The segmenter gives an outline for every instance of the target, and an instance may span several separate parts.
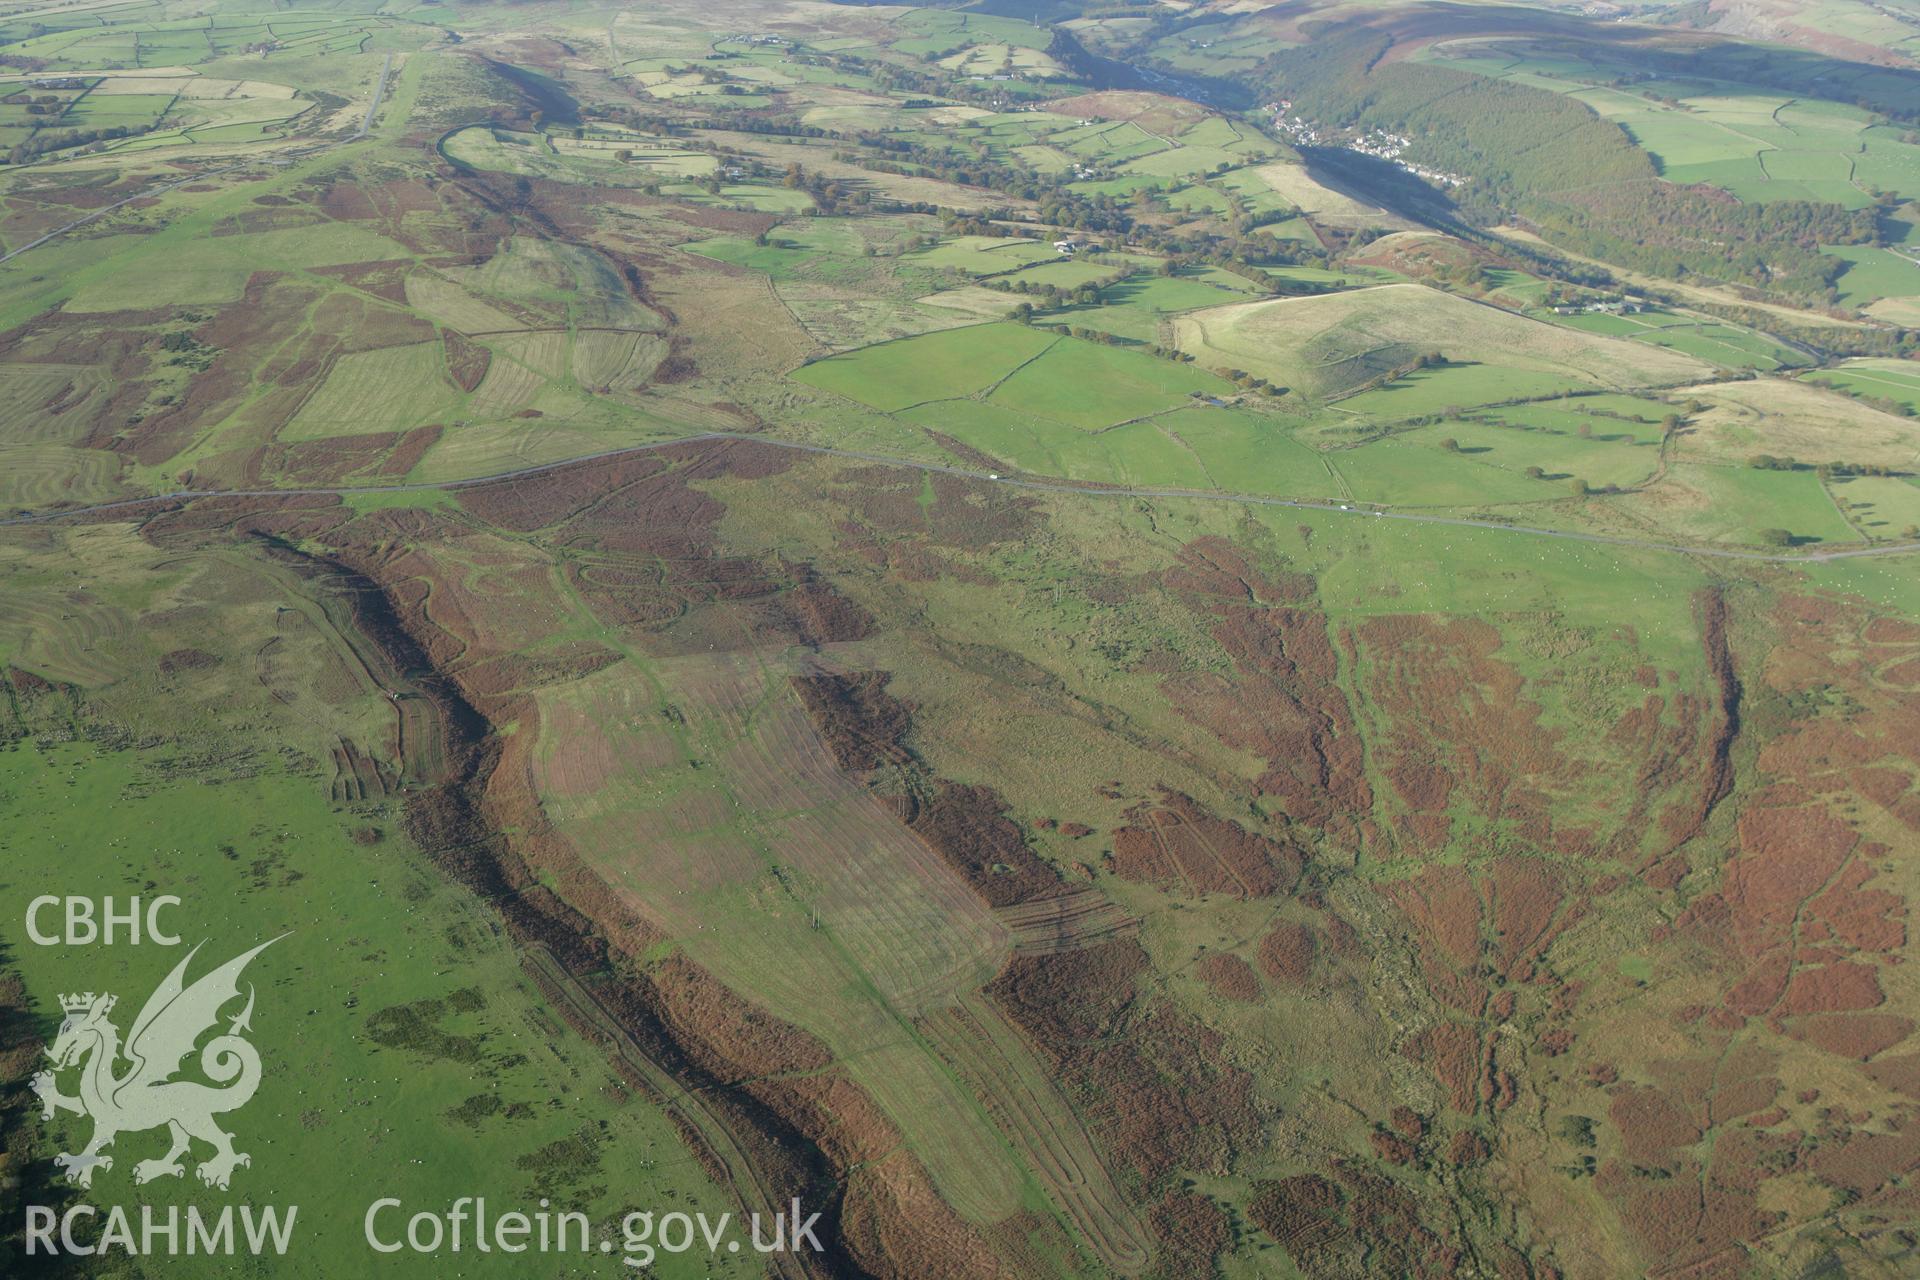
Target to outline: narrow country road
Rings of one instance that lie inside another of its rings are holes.
[[[394,52],[387,52],[367,112],[352,140],[364,139],[368,135],[384,96],[394,61]]]
[[[1498,532],[1606,546],[1763,563],[1806,564],[1920,552],[1920,542],[1793,553],[1775,553],[1734,548],[1683,544],[1482,520],[1362,508],[1354,504],[1223,491],[1083,485],[1054,480],[1026,478],[863,451],[797,442],[746,433],[704,432],[469,479],[374,486],[229,490],[186,490],[0,519],[0,527],[28,525],[146,507],[209,499],[311,497],[460,490],[503,484],[560,470],[678,446],[708,442],[737,442],[959,477],[1029,491],[1075,496],[1222,502],[1347,514],[1363,519],[1382,519]]]

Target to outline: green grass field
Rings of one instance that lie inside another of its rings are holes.
[[[1858,396],[1894,401],[1920,412],[1920,369],[1905,361],[1859,359],[1845,362],[1835,367],[1811,372],[1803,376],[1803,380],[1836,388]]]
[[[1155,265],[1154,259],[1139,255],[1101,253],[1084,255],[1052,262],[1041,262],[1022,269],[1004,278],[1005,283],[1018,287],[1023,282],[1032,286],[1052,286],[1062,289],[1070,290],[1106,279],[1123,272],[1143,269]]]
[[[1036,240],[977,236],[960,236],[946,240],[934,247],[912,255],[912,261],[922,266],[955,270],[971,276],[992,276],[1039,263],[1056,261],[1060,256],[1050,245]]]
[[[892,411],[927,402],[956,398],[979,391],[1007,376],[1059,340],[1053,335],[1018,325],[1001,323],[966,327],[869,347],[808,365],[792,374],[795,380],[849,397],[879,409]]]
[[[1840,301],[1857,306],[1887,298],[1920,296],[1920,265],[1904,253],[1868,246],[1827,246],[1824,251],[1847,262],[1849,266],[1838,282]]]
[[[1912,476],[1902,477],[1837,477],[1828,483],[1830,490],[1851,521],[1871,537],[1885,539],[1906,538],[1911,530],[1920,527],[1920,486]]]
[[[1600,394],[1575,396],[1484,410],[1478,415],[1498,423],[1521,428],[1578,436],[1583,428],[1590,437],[1605,441],[1623,441],[1641,445],[1658,444],[1662,437],[1664,420],[1675,412],[1674,407],[1662,401],[1619,395]]]
[[[101,312],[140,308],[159,295],[181,304],[230,302],[237,299],[252,271],[304,269],[359,262],[412,258],[399,243],[353,224],[330,223],[315,227],[271,230],[233,237],[143,236],[116,243],[59,246],[57,253],[74,258],[74,269],[65,275],[61,285],[74,311]],[[138,258],[139,269],[129,273],[126,265]]]
[[[441,145],[447,157],[473,168],[564,180],[633,183],[646,179],[676,180],[707,175],[716,169],[715,157],[643,135],[584,143],[561,142],[542,133],[519,132],[481,125],[457,131]],[[622,150],[631,154],[625,161],[619,157]]]
[[[833,261],[833,250],[801,238],[782,234],[761,245],[752,240],[724,236],[688,243],[686,250],[719,261],[749,268],[777,280],[798,277],[804,268],[824,260]]]
[[[1159,345],[1166,339],[1161,326],[1176,314],[1243,300],[1248,294],[1247,282],[1218,268],[1187,272],[1171,277],[1148,273],[1136,274],[1101,290],[1099,305],[1067,307],[1045,313],[1045,319],[1078,328],[1090,328],[1141,343]]]
[[[1587,437],[1463,421],[1451,421],[1394,435],[1394,443],[1426,445],[1438,450],[1443,439],[1457,441],[1459,457],[1516,474],[1536,466],[1553,489],[1536,491],[1534,497],[1559,496],[1568,480],[1579,477],[1595,488],[1635,486],[1655,474],[1660,463],[1658,442],[1609,441],[1602,435]],[[1357,452],[1363,454],[1379,445],[1369,445]]]
[[[76,450],[60,444],[0,444],[0,506],[29,510],[106,500],[116,494],[120,460],[104,450]]]
[[[1765,471],[1734,465],[1720,466],[1684,463],[1671,466],[1665,482],[1645,492],[1617,499],[1623,508],[1653,523],[1670,536],[1698,540],[1758,544],[1763,530],[1780,528],[1803,543],[1848,543],[1859,539],[1839,513],[1815,473]]]
[[[664,1116],[624,1087],[593,1046],[559,1024],[481,904],[424,868],[387,816],[371,820],[387,835],[371,846],[350,839],[370,818],[330,807],[324,780],[232,739],[226,748],[261,757],[260,769],[179,783],[180,747],[111,751],[81,742],[0,751],[0,848],[10,865],[35,867],[34,895],[175,894],[183,900],[168,918],[183,947],[15,947],[9,956],[37,998],[38,1021],[50,1031],[58,1019],[55,995],[75,989],[118,993],[123,1027],[188,947],[203,944],[190,976],[280,935],[246,972],[258,995],[250,1038],[263,1056],[263,1081],[252,1103],[226,1120],[253,1163],[235,1173],[235,1198],[257,1205],[298,1206],[298,1247],[275,1265],[275,1274],[331,1276],[342,1256],[366,1257],[361,1220],[372,1199],[395,1195],[414,1207],[442,1209],[460,1195],[489,1194],[497,1205],[533,1208],[542,1196],[586,1211],[604,1231],[622,1206],[649,1202],[722,1209],[725,1203]],[[88,1199],[97,1204],[203,1205],[205,1191],[189,1177],[132,1187],[132,1164],[164,1152],[164,1133],[125,1133],[115,1145],[116,1169],[98,1176]],[[462,1259],[468,1275],[522,1275],[521,1263],[501,1254]],[[69,1121],[50,1127],[46,1149],[77,1150],[88,1125]],[[713,1275],[705,1258],[672,1274]]]
[[[457,392],[445,378],[442,350],[438,343],[423,343],[343,356],[334,366],[321,386],[280,434],[283,440],[298,441],[334,436],[406,430],[444,414],[457,402]]]
[[[1319,455],[1299,443],[1273,417],[1218,408],[1178,408],[1144,421],[1092,432],[1045,417],[1016,412],[993,401],[954,400],[920,406],[899,415],[904,422],[947,434],[1008,464],[1009,470],[1138,488],[1220,489],[1280,496],[1333,495],[1337,489]]]
[[[1002,382],[989,397],[989,402],[1018,412],[1050,418],[1087,430],[1096,430],[1179,407],[1197,396],[1225,396],[1235,389],[1224,380],[1194,368],[1126,350],[1070,339],[1057,343]]]
[[[1495,451],[1487,445],[1467,446],[1487,453],[1448,454],[1436,447],[1439,437],[1398,436],[1335,454],[1329,460],[1353,496],[1361,501],[1396,507],[1465,507],[1544,500],[1562,496],[1564,489],[1526,478],[1515,468],[1481,460]]]
[[[1578,378],[1545,370],[1504,368],[1497,364],[1474,363],[1417,370],[1338,401],[1340,412],[1382,419],[1401,419],[1438,413],[1451,414],[1460,409],[1504,401],[1552,397],[1583,385]]]
[[[1685,354],[1708,364],[1729,369],[1749,368],[1768,371],[1805,362],[1806,358],[1789,347],[1754,330],[1661,310],[1654,310],[1629,315],[1587,314],[1556,318],[1558,322],[1580,330],[1639,341]]]

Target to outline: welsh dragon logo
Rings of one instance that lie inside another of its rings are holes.
[[[250,1165],[250,1156],[234,1149],[232,1136],[216,1123],[215,1116],[236,1110],[253,1098],[262,1074],[258,1052],[242,1035],[249,1030],[255,995],[249,985],[245,1007],[199,1051],[199,1069],[214,1085],[175,1078],[203,1035],[218,1024],[221,1009],[239,996],[240,972],[275,939],[244,953],[187,986],[185,973],[199,946],[190,951],[146,1001],[122,1044],[119,1031],[110,1018],[118,997],[90,992],[60,998],[65,1016],[49,1053],[54,1068],[36,1074],[30,1085],[41,1101],[43,1121],[64,1110],[93,1118],[95,1131],[82,1152],[54,1157],[70,1182],[89,1188],[95,1169],[111,1170],[114,1158],[103,1153],[119,1135],[166,1126],[172,1143],[165,1156],[136,1163],[133,1173],[136,1184],[185,1173],[182,1161],[196,1139],[214,1148],[214,1155],[198,1164],[196,1174],[205,1185],[226,1190],[236,1167]],[[78,1067],[78,1097],[61,1094],[57,1074]]]

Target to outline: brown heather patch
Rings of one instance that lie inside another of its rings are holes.
[[[1118,1022],[1138,998],[1134,982],[1149,968],[1144,950],[1135,941],[1124,939],[1064,953],[1048,955],[1017,955],[987,990],[1013,1020],[1042,1042],[1069,1046],[1115,1035]]]
[[[208,233],[213,237],[227,237],[281,230],[288,230],[324,226],[330,221],[313,209],[294,207],[269,207],[242,209],[230,217],[215,222]]]
[[[819,1071],[832,1064],[832,1056],[825,1046],[807,1032],[783,1022],[742,998],[678,951],[648,970],[650,979],[663,998],[671,1026],[682,1034],[713,1045],[725,1045],[727,1077],[733,1084],[767,1075]]]
[[[838,523],[836,529],[842,548],[908,583],[930,583],[946,578],[970,586],[991,587],[998,584],[989,573],[941,554],[916,541],[881,535],[868,526],[849,520]]]
[[[1483,892],[1492,899],[1492,923],[1496,940],[1495,971],[1506,977],[1519,977],[1546,952],[1555,937],[1586,911],[1584,899],[1562,914],[1564,899],[1562,878],[1549,863],[1530,858],[1502,857],[1494,860]]]
[[[1585,898],[1567,904],[1558,872],[1542,860],[1500,856],[1475,869],[1448,864],[1429,865],[1413,876],[1380,886],[1379,892],[1406,917],[1420,973],[1430,993],[1447,1007],[1473,1021],[1443,1021],[1416,1034],[1402,1045],[1403,1054],[1425,1065],[1448,1092],[1453,1109],[1471,1114],[1482,1101],[1502,1108],[1514,1099],[1512,1084],[1491,1068],[1491,1045],[1482,1036],[1480,1020],[1507,1021],[1516,1015],[1516,987],[1502,984],[1529,982],[1554,939],[1585,912]],[[1542,1025],[1535,1034],[1545,1056],[1558,1056],[1573,1044],[1572,1030],[1560,1025]],[[1553,999],[1545,1015],[1550,1024],[1572,1017],[1579,995],[1578,987],[1552,986]]]
[[[404,284],[406,274],[412,265],[411,260],[392,260],[388,261],[358,263],[315,269],[315,274],[338,280],[354,288],[390,302],[402,305],[406,303]]]
[[[1239,1002],[1257,1002],[1262,996],[1261,985],[1253,969],[1245,960],[1229,953],[1211,953],[1195,963],[1194,975],[1209,987],[1214,994],[1222,998]]]
[[[1275,924],[1259,944],[1257,956],[1261,970],[1274,982],[1292,986],[1303,985],[1311,977],[1319,947],[1314,931],[1308,926],[1297,922],[1282,921]]]
[[[307,306],[314,295],[310,286],[284,285],[272,273],[255,273],[250,279],[239,302],[221,307],[213,318],[194,331],[193,339],[217,352],[209,369],[190,380],[182,398],[118,433],[100,441],[98,445],[129,453],[145,465],[160,465],[187,445],[208,423],[230,416],[253,381],[253,373],[304,321]],[[109,424],[109,430],[120,431],[122,424]]]
[[[637,528],[621,535],[620,549],[643,549],[656,544],[676,549],[705,544],[721,509],[717,502],[686,490],[683,477],[673,475],[672,461],[660,451],[599,462],[557,467],[507,484],[479,485],[460,490],[460,505],[485,521],[519,533],[559,526],[581,545],[598,545],[595,536],[624,514],[639,517]],[[654,519],[645,518],[650,504],[661,504]]]
[[[877,1162],[858,1164],[848,1180],[840,1235],[852,1256],[868,1275],[906,1280],[1025,1280],[1021,1270],[990,1244],[979,1228],[966,1223],[939,1195],[922,1165],[902,1146]]]
[[[1883,1057],[1864,1069],[1869,1078],[1912,1101],[1920,1101],[1920,1052]],[[1801,1098],[1802,1102],[1814,1100],[1810,1098]]]
[[[1920,624],[1903,619],[1885,616],[1879,616],[1871,619],[1862,630],[1862,638],[1872,645],[1920,645]]]
[[[1037,500],[1004,487],[959,476],[920,473],[895,467],[863,466],[844,469],[833,478],[854,515],[854,526],[884,544],[903,544],[923,550],[982,551],[1035,536],[1041,527]],[[931,483],[935,500],[923,508],[921,501],[923,483]]]
[[[815,647],[864,639],[876,632],[877,622],[866,609],[843,595],[809,565],[783,561],[781,568],[794,584],[779,597],[781,616],[803,644]]]
[[[379,215],[368,195],[358,182],[333,182],[326,187],[319,200],[319,207],[329,218],[345,221],[375,220]]]
[[[588,555],[572,558],[566,571],[602,621],[641,629],[637,638],[662,654],[773,643],[819,642],[858,632],[863,615],[828,598],[829,585],[806,577],[804,599],[791,607],[782,599],[787,586],[777,565],[714,554],[714,526],[725,508],[691,483],[728,474],[747,478],[776,472],[791,462],[778,451],[729,445],[700,444],[558,468],[506,484],[477,486],[460,491],[460,504],[478,516],[517,532],[545,528],[556,542]],[[723,613],[699,608],[720,600],[742,606]]]
[[[694,205],[682,202],[672,202],[665,211],[668,217],[692,229],[718,231],[729,235],[756,236],[777,226],[781,220],[778,216],[731,210],[715,206]],[[627,203],[639,193],[622,193],[621,203]]]
[[[1075,1055],[1068,1078],[1070,1093],[1093,1133],[1123,1175],[1129,1171],[1153,1188],[1181,1169],[1189,1169],[1216,1177],[1228,1174],[1237,1155],[1257,1147],[1266,1116],[1254,1092],[1251,1073],[1227,1061],[1225,1038],[1162,999],[1155,999],[1130,1029],[1128,1042],[1091,1047]]]
[[[441,340],[445,351],[448,373],[452,380],[463,392],[471,393],[477,389],[489,368],[492,354],[490,349],[450,329],[441,332]]]
[[[1256,1184],[1245,1208],[1249,1219],[1283,1247],[1307,1275],[1389,1275],[1410,1280],[1438,1280],[1458,1274],[1463,1258],[1444,1225],[1430,1225],[1422,1219],[1417,1201],[1393,1182],[1356,1161],[1336,1160],[1324,1175],[1308,1173]]]
[[[692,382],[700,375],[700,368],[690,350],[690,343],[683,337],[676,335],[669,339],[667,356],[656,366],[651,376],[651,381],[660,385],[667,386]]]
[[[162,674],[169,675],[184,671],[201,670],[217,665],[219,660],[216,656],[196,648],[187,647],[170,651],[160,658],[157,665]]]
[[[1444,1021],[1425,1028],[1402,1043],[1400,1052],[1410,1060],[1423,1064],[1447,1091],[1450,1108],[1464,1115],[1471,1115],[1478,1109],[1490,1072],[1487,1049],[1477,1026],[1462,1021]]]
[[[1031,1038],[1123,1180],[1131,1173],[1151,1189],[1182,1167],[1220,1175],[1229,1170],[1234,1155],[1255,1145],[1264,1118],[1248,1072],[1226,1061],[1224,1038],[1160,997],[1140,998],[1134,982],[1149,967],[1144,951],[1133,939],[1121,939],[1059,954],[1017,954],[986,991]]]
[[[1628,1160],[1645,1165],[1667,1165],[1672,1148],[1690,1146],[1700,1139],[1701,1131],[1685,1110],[1667,1094],[1657,1089],[1622,1085],[1614,1091],[1609,1107],[1609,1117],[1620,1133]]]
[[[414,429],[404,434],[388,456],[376,470],[376,474],[386,478],[402,478],[409,474],[425,455],[441,439],[444,429],[439,423]]]
[[[1800,936],[1808,941],[1833,940],[1848,947],[1892,954],[1901,950],[1906,943],[1905,901],[1891,890],[1866,887],[1878,874],[1868,859],[1889,852],[1877,844],[1870,844],[1807,908],[1807,921]]]
[[[845,674],[823,673],[793,677],[792,684],[840,768],[851,773],[862,773],[907,759],[903,741],[911,725],[912,706],[885,691],[890,674],[876,670]]]
[[[1058,895],[1066,890],[1057,872],[1032,851],[1018,825],[1006,816],[1006,804],[992,788],[935,780],[931,794],[919,804],[910,825],[915,834],[941,855],[992,907],[1004,907]]]
[[[1737,946],[1749,959],[1747,975],[1727,993],[1728,1007],[1750,1015],[1771,1011],[1785,996],[1794,958],[1787,952],[1795,922],[1807,900],[1830,885],[1853,856],[1859,838],[1849,826],[1818,807],[1752,809],[1743,814],[1738,825],[1741,855],[1729,862],[1721,893],[1728,907],[1727,922]],[[1866,985],[1878,991],[1868,970],[1863,979],[1850,975],[1810,978],[1797,989],[1791,1012],[1825,1012],[1817,1001],[1824,997],[1859,999]],[[1833,886],[1844,894],[1833,905],[1845,904],[1845,880]],[[1833,1008],[1864,1007],[1850,1003]]]
[[[352,293],[338,291],[328,295],[313,312],[311,323],[315,331],[339,338],[341,352],[369,351],[432,341],[438,335],[435,326],[412,314],[388,307]]]
[[[1163,788],[1157,805],[1142,804],[1127,812],[1128,825],[1113,831],[1113,869],[1122,878],[1160,885],[1189,896],[1219,893],[1244,898],[1264,897],[1288,890],[1298,881],[1305,859],[1298,850],[1209,813],[1189,796]]]
[[[1175,709],[1229,745],[1267,761],[1267,771],[1254,783],[1259,793],[1280,798],[1291,821],[1312,825],[1341,840],[1354,839],[1355,825],[1372,805],[1364,770],[1362,744],[1345,697],[1337,682],[1339,664],[1324,616],[1294,604],[1312,600],[1312,580],[1284,570],[1260,571],[1231,543],[1207,537],[1183,547],[1175,567],[1163,575],[1164,588],[1213,620],[1212,635],[1235,667],[1234,677],[1192,672],[1165,678],[1161,687]]]
[[[1332,1256],[1350,1236],[1341,1210],[1345,1196],[1332,1182],[1315,1174],[1301,1174],[1273,1181],[1257,1182],[1245,1209],[1252,1222],[1277,1241],[1302,1267],[1316,1268],[1332,1263]]]
[[[1168,1191],[1148,1214],[1148,1225],[1160,1246],[1158,1275],[1168,1280],[1212,1280],[1217,1274],[1217,1257],[1232,1245],[1231,1219],[1225,1210],[1204,1195],[1190,1192]]]
[[[116,180],[112,175],[100,174],[49,174],[42,180],[9,193],[8,204],[27,202],[57,206],[64,211],[90,211],[122,199],[140,189],[145,184],[132,180]]]
[[[1502,644],[1501,632],[1479,619],[1389,615],[1365,619],[1353,629],[1361,654],[1357,669],[1369,702],[1387,729],[1371,744],[1382,768],[1410,809],[1394,823],[1400,842],[1416,853],[1448,838],[1447,824],[1434,807],[1439,800],[1512,826],[1520,838],[1541,848],[1579,850],[1584,840],[1576,833],[1555,830],[1556,799],[1574,792],[1591,771],[1591,763],[1562,753],[1562,734],[1543,723],[1541,707],[1523,695],[1525,681],[1516,666],[1495,656]]]
[[[1598,1190],[1616,1205],[1618,1218],[1630,1238],[1638,1241],[1644,1266],[1652,1274],[1735,1276],[1743,1253],[1735,1248],[1737,1242],[1764,1234],[1778,1219],[1756,1208],[1751,1189],[1704,1172],[1692,1158],[1682,1158],[1668,1170],[1645,1170],[1620,1162],[1603,1162],[1594,1182]],[[1739,1142],[1749,1134],[1729,1132],[1718,1137],[1729,1149],[1728,1167],[1752,1169],[1751,1152]],[[1721,1266],[1706,1265],[1716,1258]]]
[[[1828,963],[1812,966],[1798,965],[1773,1011],[1782,1016],[1799,1014],[1871,1009],[1880,1005],[1884,999],[1875,968],[1851,960],[1835,959]]]
[[[1469,874],[1463,866],[1435,865],[1408,879],[1383,885],[1380,890],[1407,918],[1413,929],[1422,977],[1433,994],[1456,1011],[1477,1017],[1488,997],[1480,972],[1480,899]]]
[[[1412,1163],[1416,1156],[1416,1150],[1414,1144],[1401,1135],[1380,1129],[1369,1132],[1369,1144],[1377,1157],[1387,1164],[1406,1165]]]
[[[620,654],[591,642],[579,641],[529,654],[512,654],[478,660],[462,668],[460,674],[463,685],[480,698],[503,697],[552,685],[571,683],[620,660]]]
[[[201,498],[162,508],[139,527],[142,538],[157,546],[196,546],[208,533],[245,534],[273,533],[278,536],[297,529],[301,536],[317,536],[347,523],[352,514],[335,495],[288,495],[265,498]]]
[[[263,449],[260,467],[262,472],[290,485],[321,486],[340,484],[356,474],[374,467],[401,438],[399,433],[375,433],[366,435],[336,437],[290,444],[269,444]]]
[[[1469,871],[1460,865],[1440,864],[1424,868],[1420,873],[1408,879],[1387,884],[1381,890],[1423,934],[1433,949],[1431,958],[1444,961],[1449,967],[1468,971],[1479,963],[1481,950],[1480,931],[1480,897]],[[1478,1007],[1478,1001],[1470,1001],[1469,1013]]]
[[[1489,1158],[1491,1151],[1484,1137],[1473,1130],[1461,1130],[1454,1133],[1448,1144],[1447,1155],[1448,1162],[1457,1167],[1469,1167],[1480,1164]]]
[[[1838,1057],[1867,1061],[1904,1041],[1916,1029],[1913,1019],[1894,1014],[1848,1013],[1822,1013],[1792,1020],[1788,1025],[1788,1034],[1805,1040]]]
[[[1878,1193],[1891,1182],[1907,1177],[1920,1162],[1920,1123],[1909,1114],[1887,1121],[1890,1132],[1871,1132],[1846,1127],[1807,1156],[1806,1164],[1829,1184],[1861,1196]]]

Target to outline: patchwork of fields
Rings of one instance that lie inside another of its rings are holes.
[[[137,1001],[178,958],[158,948],[0,947],[0,1250],[16,1247],[22,1204],[302,1203],[300,1257],[236,1260],[248,1275],[521,1275],[632,1263],[631,1214],[817,1212],[821,1257],[661,1248],[648,1274],[954,1280],[1901,1275],[1917,1225],[1905,1187],[1920,1152],[1920,984],[1909,933],[1920,760],[1920,168],[1892,18],[1846,0],[1771,18],[1778,45],[1736,31],[1751,10],[1453,5],[871,6],[672,0],[603,9],[493,4],[320,8],[116,0],[0,13],[0,836],[9,893],[179,895],[179,931],[224,956],[275,937],[222,1017],[264,1064],[225,1189],[154,1167],[164,1136],[127,1131],[85,1188],[54,1157],[87,1141],[83,1117],[40,1118],[31,1078],[65,1034],[73,985]],[[586,1257],[367,1252],[361,1221],[373,1184],[414,1208],[567,1206],[587,1219]],[[86,1267],[196,1277],[199,1259],[126,1258]]]

